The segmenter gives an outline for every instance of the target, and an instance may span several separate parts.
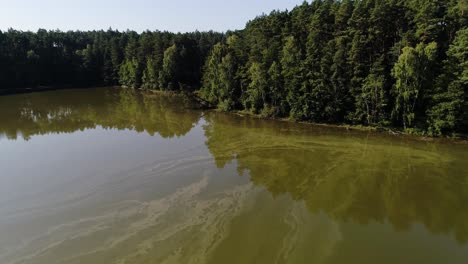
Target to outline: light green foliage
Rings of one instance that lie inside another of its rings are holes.
[[[219,90],[223,81],[220,77],[220,65],[226,52],[226,46],[219,43],[214,46],[212,51],[206,62],[204,70],[203,86],[201,92],[203,98],[212,104],[216,104],[220,98]]]
[[[136,59],[135,58],[133,59],[129,59],[124,61],[121,66],[120,69],[119,76],[120,74],[120,83],[125,86],[129,87],[134,88],[138,87],[138,78],[137,74],[138,70],[138,63]]]
[[[207,60],[205,67],[205,73],[203,79],[202,97],[213,105],[217,105],[220,109],[227,110],[232,110],[239,104],[240,88],[238,78],[238,66],[235,45],[237,45],[238,41],[236,36],[228,37],[227,44],[216,44]]]
[[[178,88],[176,81],[175,75],[177,70],[176,65],[178,59],[177,48],[175,44],[165,50],[164,55],[162,69],[159,74],[159,85],[161,89],[168,90],[174,90]]]
[[[433,42],[427,45],[422,43],[418,44],[416,48],[408,47],[403,48],[402,53],[399,58],[392,71],[393,76],[396,80],[395,86],[393,92],[395,95],[395,106],[393,112],[394,117],[398,120],[401,120],[404,128],[410,127],[414,125],[414,121],[416,117],[416,112],[418,105],[423,97],[431,76],[430,70],[436,55],[437,49],[437,44]]]
[[[219,81],[220,79],[219,94],[218,106],[222,109],[225,110],[230,110],[234,109],[236,102],[234,95],[236,94],[237,86],[235,77],[236,73],[236,66],[235,59],[232,54],[228,53],[225,57],[223,57],[219,66],[220,70],[219,72],[220,76]]]
[[[250,67],[248,71],[249,78],[250,80],[249,85],[246,92],[247,96],[244,108],[252,110],[255,114],[262,110],[266,103],[266,96],[268,92],[268,81],[267,72],[264,66],[260,63],[253,63]]]
[[[159,73],[155,60],[151,58],[148,58],[146,62],[146,67],[142,77],[143,87],[149,89],[157,89],[158,87],[158,81]]]

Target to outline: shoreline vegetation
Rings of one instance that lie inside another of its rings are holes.
[[[121,86],[191,94],[202,106],[260,117],[320,124],[343,124],[348,127],[365,127],[430,137],[455,137],[468,134],[468,21],[467,0],[316,0],[303,3],[288,11],[275,11],[257,17],[247,23],[244,29],[225,33],[207,32],[176,33],[156,31],[143,32],[110,30],[104,31],[47,31],[27,32],[10,29],[0,33],[0,94],[41,91],[72,87]]]
[[[341,129],[349,131],[355,131],[377,133],[382,133],[393,136],[404,137],[409,137],[413,139],[421,140],[426,141],[449,140],[452,142],[455,142],[464,144],[468,144],[468,134],[454,134],[442,136],[430,136],[423,134],[412,132],[414,133],[408,133],[401,129],[395,128],[386,127],[368,126],[360,125],[340,124],[322,123],[318,123],[307,121],[299,121],[288,118],[284,118],[264,117],[260,115],[245,111],[235,111],[227,112],[217,109],[210,109],[213,111],[218,111],[226,113],[231,114],[237,115],[241,117],[246,117],[271,120],[282,122],[290,122],[319,127],[338,129]]]
[[[403,130],[395,128],[359,125],[341,124],[318,123],[307,121],[299,121],[288,118],[279,118],[264,116],[243,110],[235,111],[224,111],[218,108],[204,104],[200,104],[200,99],[196,93],[190,92],[163,90],[155,90],[144,88],[135,88],[148,97],[159,96],[169,96],[182,97],[195,103],[194,107],[197,109],[203,109],[203,111],[211,111],[220,112],[245,117],[270,120],[281,122],[290,122],[319,127],[365,132],[380,133],[384,133],[392,136],[409,137],[413,139],[426,141],[449,140],[453,142],[464,144],[468,144],[468,134],[456,134],[441,136],[428,136],[423,134],[413,133],[408,133]],[[57,90],[74,89],[101,88],[135,89],[131,87],[121,86],[116,86],[108,87],[104,86],[100,87],[77,87],[64,86],[60,87],[40,87],[34,88],[12,89],[7,90],[9,93],[3,93],[0,89],[0,96],[29,93],[53,91]]]
[[[290,122],[319,127],[348,130],[349,131],[356,131],[388,134],[392,136],[409,137],[413,139],[428,141],[445,140],[450,140],[450,141],[464,144],[468,144],[468,134],[453,134],[449,136],[429,136],[422,134],[412,133],[408,133],[403,130],[397,128],[370,126],[359,125],[341,124],[318,123],[307,121],[299,121],[288,118],[279,118],[264,116],[243,110],[235,111],[224,111],[221,109],[213,107],[208,107],[205,105],[200,105],[196,95],[192,93],[183,93],[172,91],[154,90],[140,88],[138,89],[146,95],[144,96],[178,96],[186,98],[195,102],[197,108],[198,107],[204,111],[210,111],[221,112],[238,116],[243,117],[255,118],[259,119],[272,120],[280,122]],[[121,87],[124,89],[128,89],[130,87]]]
[[[405,132],[404,130],[396,128],[369,126],[360,125],[340,124],[318,123],[307,121],[300,121],[294,120],[287,118],[279,118],[263,117],[259,115],[244,111],[235,111],[233,112],[225,112],[244,117],[250,117],[254,118],[263,119],[273,120],[281,122],[290,122],[319,127],[329,128],[340,129],[351,131],[355,131],[377,133],[382,133],[393,136],[404,137],[408,137],[419,140],[427,141],[448,140],[465,144],[468,144],[468,135],[458,134],[453,134],[449,136],[430,136],[422,134]],[[216,111],[220,111],[221,110],[212,109]]]

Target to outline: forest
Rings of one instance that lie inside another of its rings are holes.
[[[468,133],[468,43],[467,0],[316,0],[311,2],[305,2],[291,10],[277,11],[261,15],[248,22],[244,29],[222,33],[212,32],[175,33],[155,31],[136,32],[132,31],[121,32],[110,29],[106,31],[49,31],[25,32],[12,29],[0,33],[0,89],[49,86],[121,86],[159,90],[193,91],[210,105],[225,111],[242,111],[267,117],[322,123],[361,125],[386,128],[398,128],[408,132],[435,136]]]

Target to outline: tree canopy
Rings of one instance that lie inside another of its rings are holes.
[[[0,32],[0,88],[9,89],[25,87],[74,85],[84,86],[121,85],[129,87],[165,90],[198,90],[202,99],[223,110],[242,110],[268,117],[287,117],[297,120],[326,123],[340,123],[402,128],[407,131],[437,135],[468,132],[467,109],[467,32],[467,0],[315,0],[310,3],[306,1],[289,11],[274,11],[267,15],[262,15],[248,22],[243,30],[222,33],[198,32],[179,34],[158,31],[138,33],[131,31],[121,32],[113,30],[84,32],[78,31],[65,32],[40,30],[36,33],[11,30]]]
[[[317,0],[310,3],[306,2],[290,11],[276,12],[260,16],[249,22],[244,30],[228,34],[230,38],[235,37],[242,50],[238,52],[225,41],[220,44],[229,47],[221,54],[213,51],[204,70],[208,73],[220,68],[225,59],[235,57],[233,68],[238,70],[231,80],[237,87],[230,88],[242,92],[229,98],[216,96],[217,89],[206,85],[202,89],[202,94],[216,105],[227,100],[241,100],[234,105],[234,109],[278,117],[288,117],[298,120],[326,123],[340,123],[402,128],[409,132],[425,133],[433,135],[467,132],[467,73],[466,57],[468,46],[466,42],[467,22],[466,4],[464,0],[443,1],[399,0]],[[216,55],[216,61],[211,60]]]

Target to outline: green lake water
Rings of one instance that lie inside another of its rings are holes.
[[[228,114],[191,110],[189,104],[179,98],[160,95],[146,96],[127,89],[98,88],[82,90],[68,90],[0,97],[0,264],[7,264],[65,264],[228,263],[311,263],[336,264],[468,263],[468,144],[436,140],[427,142],[410,138],[243,117]]]

